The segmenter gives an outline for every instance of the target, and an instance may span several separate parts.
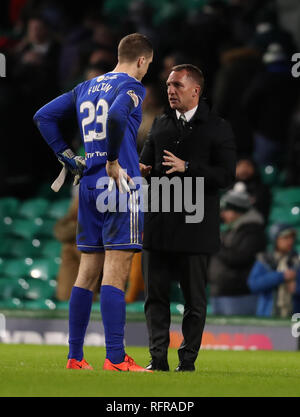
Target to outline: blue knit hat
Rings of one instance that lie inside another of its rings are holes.
[[[269,233],[270,241],[274,244],[275,244],[278,238],[281,237],[283,237],[292,234],[296,237],[297,233],[297,232],[291,225],[287,224],[280,223],[276,223],[272,225],[269,231]]]

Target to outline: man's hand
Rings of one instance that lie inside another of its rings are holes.
[[[181,172],[181,173],[185,172],[185,161],[184,161],[180,159],[170,152],[166,150],[164,150],[164,153],[167,154],[163,156],[165,162],[162,163],[162,165],[166,166],[170,166],[171,168],[170,170],[166,171],[166,174],[170,174],[174,172]]]
[[[296,282],[297,272],[293,269],[286,269],[284,272],[284,277],[286,288],[288,293],[293,294],[295,293],[296,289]]]
[[[129,183],[133,186],[134,186],[134,182],[133,181],[128,174],[124,171],[120,165],[119,166],[118,160],[114,160],[116,161],[107,161],[106,166],[106,170],[107,174],[110,178],[109,186],[108,187],[108,191],[112,191],[114,181],[119,189],[120,193],[129,192],[130,192],[130,187],[129,189],[128,183]]]
[[[78,184],[83,174],[84,169],[86,168],[86,164],[85,159],[81,156],[76,156],[71,149],[68,149],[61,153],[58,153],[57,156],[61,164],[71,172],[74,177],[73,186],[74,184],[74,186]]]
[[[145,177],[149,175],[152,169],[152,166],[146,166],[145,164],[139,163],[139,167],[141,172],[142,177]]]
[[[286,288],[288,292],[288,293],[293,294],[297,291],[296,290],[297,284],[295,280],[293,280],[286,283]]]
[[[297,275],[296,271],[292,269],[286,269],[284,272],[284,277],[285,281],[289,281],[288,282],[296,279],[296,275]]]

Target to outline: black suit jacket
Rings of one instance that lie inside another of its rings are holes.
[[[144,236],[144,248],[151,250],[194,253],[205,253],[210,254],[216,252],[219,248],[219,190],[228,187],[233,183],[235,176],[236,156],[235,145],[232,130],[229,124],[211,111],[204,99],[200,99],[196,113],[190,121],[182,129],[176,115],[175,110],[170,110],[156,118],[141,153],[140,162],[152,166],[151,177],[176,176],[182,180],[182,193],[184,197],[184,177],[193,177],[193,187],[192,198],[195,203],[196,183],[196,177],[204,177],[204,217],[200,223],[186,223],[186,216],[192,214],[185,211],[165,213],[161,210],[157,213],[149,212],[145,213]],[[189,162],[189,168],[184,174],[176,173],[169,175],[165,172],[171,168],[162,166],[164,150],[168,150],[181,159]]]

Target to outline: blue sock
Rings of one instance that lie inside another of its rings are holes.
[[[72,289],[71,295],[69,303],[69,350],[68,359],[74,358],[75,360],[81,361],[83,357],[83,347],[84,339],[86,331],[89,321],[92,303],[93,296],[93,292],[89,290],[74,286]]]
[[[125,293],[119,289],[109,285],[104,285],[101,287],[100,298],[100,303],[102,319],[105,333],[106,351],[106,357],[114,364],[123,362],[125,357],[124,342],[124,333],[126,314]]]

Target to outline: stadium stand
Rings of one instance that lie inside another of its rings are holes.
[[[61,244],[53,237],[53,229],[55,222],[67,212],[70,202],[66,197],[52,201],[44,197],[38,196],[22,202],[17,199],[5,197],[0,199],[0,234],[1,238],[0,253],[0,309],[26,309],[41,310],[67,309],[67,303],[59,302],[55,299],[56,277],[60,262]],[[280,175],[276,175],[277,180],[272,179],[272,202],[269,223],[266,228],[266,234],[272,224],[279,221],[291,224],[298,230],[297,248],[300,252],[300,187],[293,187],[283,188],[278,179]],[[180,314],[181,306],[184,302],[178,283],[174,283],[171,290],[172,314]],[[127,306],[129,312],[143,312],[143,301],[139,300]],[[270,179],[267,174],[263,178],[264,182],[270,184]],[[210,305],[207,312],[210,313]],[[209,287],[207,292],[209,296]]]
[[[88,69],[114,68],[115,58],[110,52],[124,34],[136,31],[148,34],[155,48],[155,58],[146,79],[148,105],[155,101],[157,110],[165,104],[165,77],[173,66],[184,61],[194,63],[204,71],[206,82],[204,94],[213,106],[217,100],[219,113],[235,127],[239,158],[247,150],[247,157],[253,157],[254,134],[257,127],[265,130],[277,119],[285,129],[280,139],[282,148],[280,164],[259,165],[262,182],[271,188],[272,201],[266,229],[266,237],[272,224],[278,222],[290,223],[298,232],[296,248],[300,252],[300,209],[299,150],[299,103],[293,107],[290,115],[295,124],[294,132],[290,132],[290,123],[284,123],[282,111],[289,103],[289,97],[275,99],[263,112],[268,120],[261,120],[259,125],[245,127],[243,103],[254,76],[265,73],[285,77],[292,53],[300,49],[298,24],[285,24],[284,9],[274,0],[241,2],[202,0],[188,1],[182,0],[147,0],[143,1],[119,0],[86,0],[83,14],[80,2],[69,7],[69,3],[56,0],[35,2],[23,0],[17,8],[17,2],[5,0],[1,9],[0,24],[1,28],[0,51],[7,57],[9,78],[1,78],[0,97],[1,124],[0,133],[2,138],[11,137],[17,151],[11,159],[11,141],[2,141],[0,175],[3,180],[0,185],[0,309],[67,309],[68,303],[57,301],[55,297],[55,280],[60,261],[61,244],[54,239],[53,226],[67,212],[71,198],[70,187],[64,186],[57,196],[50,188],[49,183],[57,174],[59,165],[43,141],[31,118],[37,109],[53,98],[84,80]],[[36,48],[44,31],[29,32],[29,21],[39,20],[39,27],[46,25],[46,48]],[[78,152],[81,145],[72,120],[63,129]],[[178,313],[183,302],[180,289],[175,282],[172,288],[173,311]],[[10,136],[16,112],[15,103],[23,110],[18,113],[18,122],[24,132],[22,136]],[[268,64],[261,59],[267,50],[275,52],[280,49],[288,62],[278,60],[278,53],[268,54]],[[143,300],[128,305],[128,309],[142,311]],[[163,96],[154,100],[150,85],[155,85]],[[297,91],[299,101],[299,79],[294,78],[292,91]],[[299,2],[294,1],[287,12],[299,10]],[[258,107],[259,101],[254,101],[254,110]],[[277,102],[281,107],[278,113]]]

